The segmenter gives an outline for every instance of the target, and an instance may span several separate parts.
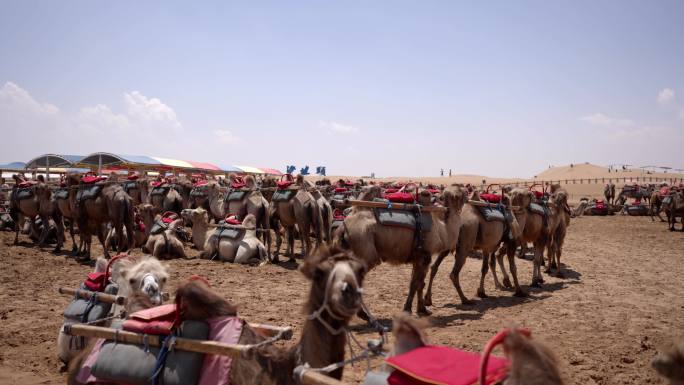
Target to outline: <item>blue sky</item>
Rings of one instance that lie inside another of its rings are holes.
[[[228,164],[246,164],[283,168],[285,164],[326,165],[331,174],[424,176],[438,174],[440,167],[460,173],[529,177],[550,165],[576,162],[654,164],[684,168],[684,1],[611,1],[375,2],[187,2],[7,1],[0,4],[0,133],[11,143],[22,140],[27,144],[4,149],[0,161],[26,160],[40,153],[85,153],[104,151],[164,156]]]

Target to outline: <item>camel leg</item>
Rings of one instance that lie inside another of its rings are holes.
[[[434,263],[432,264],[428,286],[428,288],[424,298],[426,306],[432,306],[432,287],[434,278],[439,268],[439,266],[443,260],[449,253],[449,251],[445,251],[440,253]]]
[[[19,241],[18,241],[20,229],[21,229],[21,225],[20,225],[23,221],[23,215],[19,214],[15,223],[15,238],[13,243],[15,246],[18,245]]]
[[[58,254],[61,250],[63,246],[65,238],[64,225],[61,216],[55,215],[53,220],[54,220],[56,226],[57,238],[57,244],[53,252]]]
[[[460,299],[463,305],[471,305],[475,303],[466,297],[463,292],[460,285],[459,275],[466,261],[467,254],[463,248],[459,247],[456,252],[456,256],[454,266],[450,274],[450,278],[452,282],[456,289]]]
[[[282,237],[279,224],[277,222],[273,221],[272,223],[271,221],[271,226],[275,235],[275,241],[276,241],[274,253],[272,259],[272,263],[277,263],[279,258],[280,248],[282,244]]]
[[[482,258],[481,277],[479,286],[477,290],[476,295],[480,298],[487,298],[484,287],[484,281],[489,268],[489,259],[494,259],[494,256],[490,253],[483,250],[482,254]]]
[[[291,261],[295,261],[294,248],[295,239],[294,234],[294,226],[287,228],[288,242],[288,256],[290,260]],[[302,247],[305,247],[304,243],[302,243]],[[304,255],[304,250],[303,253]]]
[[[110,255],[108,251],[107,243],[104,236],[101,226],[98,226],[97,235],[98,239],[100,242],[103,248],[103,253],[105,258],[108,259],[110,258]],[[90,257],[90,252],[89,255]]]
[[[417,314],[420,316],[428,316],[432,313],[426,307],[423,291],[425,286],[425,280],[428,270],[430,266],[431,258],[431,254],[425,254],[419,261],[417,267],[416,279],[417,279],[416,285],[417,301]]]
[[[506,256],[508,257],[510,271],[513,278],[513,282],[515,286],[515,291],[514,296],[521,297],[525,297],[529,294],[520,287],[517,275],[517,270],[514,253],[510,253]],[[508,286],[510,288],[510,281]]]
[[[535,287],[541,287],[543,280],[541,273],[541,262],[543,259],[543,250],[544,246],[542,242],[538,241],[535,241],[535,247],[533,265],[533,269],[532,282],[530,286]]]
[[[495,288],[498,290],[502,290],[503,288],[499,282],[496,270],[496,262],[501,254],[501,250],[499,250],[499,252],[495,254],[496,255],[489,259],[489,268],[492,272],[493,280],[494,280]],[[502,270],[505,274],[505,270],[502,269]]]

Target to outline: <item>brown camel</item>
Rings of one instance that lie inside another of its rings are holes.
[[[54,206],[52,200],[52,192],[48,185],[41,180],[33,182],[26,182],[16,175],[12,175],[16,182],[10,196],[10,214],[16,224],[14,244],[17,245],[19,241],[19,230],[25,219],[32,223],[39,216],[43,223],[47,225],[54,214]],[[45,243],[47,236],[48,226],[43,226],[43,230],[39,238],[38,246],[42,247]],[[62,242],[59,242],[55,251],[59,251]]]
[[[671,191],[666,202],[663,203],[663,206],[668,218],[669,230],[671,231],[675,231],[675,226],[677,217],[680,217],[682,226],[681,231],[684,231],[684,190],[678,190],[674,191]]]
[[[256,235],[256,218],[250,214],[245,217],[241,226],[227,227],[222,230],[208,227],[208,213],[202,208],[184,209],[181,216],[186,220],[192,222],[192,238],[195,248],[200,251],[200,258],[207,259],[212,259],[217,256],[219,260],[235,263],[256,264],[265,264],[268,260],[266,248]]]
[[[67,176],[63,181],[63,187],[57,190],[53,194],[53,198],[56,212],[60,214],[56,221],[59,234],[62,234],[59,239],[63,239],[65,221],[63,220],[68,218],[69,231],[72,241],[72,254],[78,254],[79,248],[75,239],[74,225],[77,220],[76,211],[76,198],[79,181],[79,176],[71,174]]]
[[[124,191],[122,186],[116,182],[111,181],[91,183],[90,184],[84,183],[83,178],[80,184],[76,202],[76,213],[78,220],[79,229],[87,229],[89,221],[99,227],[111,222],[113,228],[120,234],[126,229],[126,234],[133,234],[133,219],[134,221],[132,198]],[[128,244],[124,244],[123,238],[120,238],[116,250],[123,251],[133,248],[133,236],[127,240]],[[105,239],[105,233],[102,231],[98,231],[98,238],[103,246],[105,258],[109,258],[109,254]]]
[[[261,238],[266,246],[268,255],[271,253],[271,240],[269,215],[270,207],[269,203],[257,187],[254,177],[250,175],[246,176],[242,181],[236,180],[232,173],[231,176],[231,188],[225,198],[223,217],[230,215],[235,215],[237,220],[242,221],[246,216],[250,214],[254,216],[256,220],[256,228],[261,229]]]
[[[138,177],[137,175],[133,175],[128,177],[128,179],[122,183],[124,190],[132,199],[134,205],[136,206],[144,203],[148,203],[149,199],[149,180],[145,177]]]
[[[604,196],[606,200],[606,203],[610,204],[614,204],[615,199],[616,187],[614,183],[607,183],[604,188]]]
[[[679,339],[667,344],[651,362],[652,367],[661,375],[669,380],[669,385],[684,385],[684,339]]]
[[[134,206],[133,247],[139,248],[146,244],[149,233],[150,227],[147,226],[138,206]],[[117,245],[120,243],[118,234],[113,227],[108,229],[106,239],[107,247],[116,250]],[[123,243],[128,245],[128,234],[124,230],[123,235]],[[152,206],[148,204],[142,204],[146,205]]]
[[[251,349],[240,357],[232,360],[229,383],[236,385],[293,385],[298,383],[294,376],[295,367],[306,364],[313,368],[321,368],[344,360],[347,337],[347,328],[350,320],[362,306],[361,296],[363,280],[366,272],[365,264],[349,254],[323,249],[318,250],[307,257],[299,270],[312,282],[304,310],[307,315],[300,339],[293,347],[285,348],[271,344]],[[179,285],[176,295],[176,302],[179,306],[182,320],[204,320],[215,317],[235,316],[237,312],[236,308],[208,286],[203,280],[198,279],[187,281]],[[254,345],[266,339],[245,322],[242,327],[242,333],[238,341],[239,345]],[[78,384],[75,380],[84,360],[90,352],[89,348],[69,365],[68,384]],[[343,372],[343,367],[329,373],[330,378],[341,379]]]
[[[186,204],[184,199],[180,192],[171,184],[165,181],[152,183],[152,188],[149,194],[149,202],[160,212],[166,212],[170,211],[179,214]]]
[[[508,220],[498,211],[491,211],[501,215],[501,220],[493,220],[487,221],[480,209],[471,204],[466,204],[463,208],[461,215],[462,224],[458,238],[458,245],[454,244],[452,248],[442,250],[431,267],[430,278],[425,300],[427,304],[432,304],[432,283],[442,261],[450,252],[455,251],[455,261],[450,277],[463,304],[469,304],[473,303],[464,295],[460,285],[459,274],[468,256],[475,250],[482,250],[482,264],[480,284],[477,293],[478,297],[485,298],[484,280],[489,268],[489,260],[494,258],[493,254],[499,247],[504,237],[511,232],[513,237],[519,236],[520,229],[514,216]],[[519,286],[514,262],[510,267],[516,289],[515,296],[526,296],[525,292]],[[479,195],[476,191],[471,200],[480,201]]]
[[[548,224],[548,232],[549,236],[547,244],[547,250],[548,264],[546,270],[546,274],[551,274],[552,268],[557,267],[556,276],[562,279],[563,275],[561,268],[560,260],[567,229],[570,224],[571,211],[568,208],[568,195],[566,191],[561,189],[553,193],[550,198],[548,203],[550,214]]]
[[[412,264],[412,275],[408,294],[403,310],[411,313],[413,299],[417,294],[417,313],[423,315],[429,315],[423,295],[424,282],[432,255],[455,249],[458,240],[462,222],[461,211],[466,200],[466,192],[458,185],[453,185],[446,188],[442,195],[447,214],[434,211],[422,214],[429,217],[432,226],[417,236],[415,229],[397,226],[386,226],[379,223],[374,211],[366,209],[354,211],[346,217],[342,226],[337,230],[335,242],[350,249],[371,268],[384,261],[393,264]],[[432,194],[426,190],[419,192],[418,203],[429,206],[431,202]]]
[[[275,252],[273,256],[273,262],[278,262],[278,258],[282,242],[282,238],[279,229],[281,223],[287,232],[288,238],[288,256],[290,260],[294,260],[294,231],[296,225],[302,244],[302,255],[305,256],[311,251],[311,244],[310,233],[313,229],[317,239],[317,244],[319,247],[321,243],[320,226],[320,212],[319,207],[315,199],[307,190],[302,176],[298,175],[295,185],[279,189],[274,195],[271,205],[271,224],[276,235],[276,243]]]
[[[150,229],[150,233],[145,244],[142,248],[144,252],[152,254],[155,258],[163,259],[186,258],[183,244],[178,236],[178,232],[183,230],[183,221],[178,215],[170,216],[164,215],[157,215],[153,224]],[[172,220],[167,220],[168,217]]]
[[[534,253],[533,266],[533,273],[531,286],[539,286],[543,281],[540,271],[541,262],[543,261],[543,253],[549,239],[548,228],[544,226],[545,222],[544,214],[538,210],[544,207],[536,206],[534,210],[530,206],[536,200],[533,192],[527,189],[516,188],[511,191],[511,204],[520,208],[513,212],[520,228],[520,237],[514,238],[506,238],[502,247],[497,255],[497,260],[503,275],[503,287],[511,288],[510,280],[503,264],[503,255],[506,254],[514,280],[517,280],[514,273],[515,267],[515,253],[518,247],[526,248],[529,243],[533,244]],[[496,266],[493,259],[490,263],[490,265],[497,290],[501,288],[496,273]],[[516,292],[518,291],[518,287],[516,283]]]

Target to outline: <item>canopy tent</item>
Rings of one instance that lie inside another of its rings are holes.
[[[278,176],[282,175],[284,174],[280,171],[275,169],[269,168],[259,167],[259,169],[260,169],[266,174]]]
[[[240,169],[234,166],[228,165],[224,165],[220,167],[222,171],[229,172],[243,173],[243,170]]]
[[[147,166],[148,167],[160,166],[161,164],[159,161],[151,157],[135,155],[124,155],[101,152],[97,152],[82,158],[78,163],[89,166],[106,167],[111,167],[115,166],[124,167],[128,166],[133,167]]]
[[[248,166],[235,165],[234,167],[238,168],[239,169],[243,172],[245,173],[258,174],[264,174],[265,172],[259,168]]]
[[[39,168],[43,168],[47,169],[52,168],[72,168],[76,164],[80,162],[83,156],[79,155],[67,155],[49,154],[45,154],[32,159],[26,163],[25,168],[28,169],[34,170]]]
[[[225,171],[220,168],[220,167],[210,163],[202,162],[187,161],[187,163],[190,163],[195,169],[202,170],[221,171]]]

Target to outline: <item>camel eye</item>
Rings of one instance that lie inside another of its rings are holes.
[[[132,286],[136,281],[136,279],[132,278],[130,280],[129,278],[129,282]]]

